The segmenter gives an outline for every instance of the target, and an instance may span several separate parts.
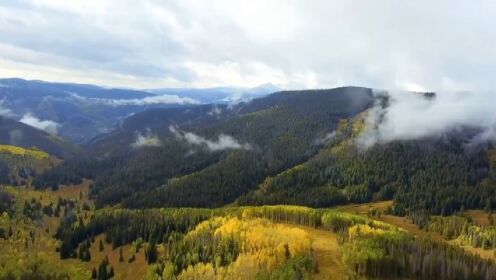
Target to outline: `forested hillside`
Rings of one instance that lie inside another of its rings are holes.
[[[35,184],[39,187],[47,187],[62,182],[76,182],[84,177],[94,178],[93,193],[99,206],[121,202],[130,207],[183,206],[215,207],[232,202],[239,196],[256,187],[266,176],[272,176],[306,160],[317,152],[336,129],[340,120],[351,118],[373,105],[372,91],[364,88],[339,88],[331,90],[303,91],[277,93],[246,104],[242,103],[231,108],[225,107],[220,108],[220,120],[209,122],[199,120],[197,116],[211,112],[204,107],[197,107],[184,110],[158,110],[131,117],[117,133],[92,144],[98,153],[70,161],[38,178]],[[157,145],[132,146],[136,139],[128,136],[140,137],[158,138]],[[106,146],[121,147],[116,149],[110,148],[108,154],[99,149]],[[135,122],[141,119],[141,127],[145,131],[137,131]],[[223,114],[224,109],[231,111]]]
[[[423,279],[494,279],[496,268],[494,263],[470,254],[459,248],[425,239],[415,238],[399,228],[361,216],[348,214],[332,210],[321,210],[291,206],[268,206],[262,207],[228,208],[207,210],[199,209],[99,210],[89,222],[62,223],[56,235],[63,240],[60,253],[62,258],[78,255],[76,249],[83,253],[97,235],[104,234],[107,245],[116,248],[133,242],[134,253],[144,247],[146,259],[149,264],[148,279],[330,279],[388,279],[392,278]],[[313,228],[324,231],[337,242],[333,245],[342,247],[342,252],[333,263],[325,263],[317,256],[311,234]],[[332,273],[328,275],[319,275],[319,269],[324,269],[330,265]],[[342,263],[346,270],[342,273],[339,268]],[[98,274],[108,271],[99,269]],[[135,261],[132,255],[129,262]],[[108,268],[109,262],[102,265]],[[295,227],[287,224],[302,226]]]
[[[59,159],[41,150],[34,148],[24,148],[16,146],[0,144],[0,184],[21,185],[30,185],[33,178],[47,170],[61,163]]]
[[[81,151],[78,146],[56,136],[17,121],[1,116],[0,117],[0,144],[12,145],[27,148],[36,148],[45,151],[50,154],[60,158],[70,158]]]
[[[8,116],[16,120],[20,120],[27,115],[43,120],[47,120],[57,124],[57,131],[60,136],[73,142],[80,144],[85,143],[101,133],[107,133],[116,127],[118,123],[131,114],[154,108],[164,108],[181,106],[191,100],[183,100],[179,98],[172,98],[162,97],[143,91],[136,90],[107,88],[86,84],[56,83],[41,81],[31,81],[16,78],[12,79],[0,79],[0,105],[7,110]]]
[[[417,139],[379,142],[369,147],[362,146],[362,139],[381,124],[371,123],[370,116],[378,106],[386,110],[390,99],[369,89],[349,87],[326,90],[280,92],[250,102],[233,105],[206,105],[151,110],[128,117],[117,130],[94,138],[77,156],[60,160],[40,149],[0,144],[0,174],[5,180],[3,184],[21,185],[0,190],[0,241],[20,252],[19,256],[3,253],[0,257],[6,272],[19,277],[23,275],[12,262],[25,259],[29,252],[36,252],[36,256],[27,266],[34,276],[51,278],[82,275],[96,279],[330,279],[495,279],[494,251],[496,247],[492,210],[496,207],[495,154],[491,145],[473,145],[471,141],[479,132],[478,127],[467,127]],[[473,219],[469,211],[488,216],[482,223]],[[427,101],[435,99],[433,94],[419,95]],[[383,204],[380,209],[368,205]],[[328,208],[340,205],[342,210]],[[68,268],[57,270],[63,264]]]
[[[358,141],[367,130],[374,129],[366,122],[371,106],[388,106],[388,99],[362,88],[339,88],[334,90],[282,92],[234,106],[220,105],[205,105],[188,108],[152,110],[128,118],[118,130],[95,139],[86,149],[86,155],[70,160],[38,177],[34,183],[38,188],[55,187],[61,183],[78,183],[84,178],[94,179],[92,193],[99,207],[120,203],[126,207],[141,208],[170,206],[217,207],[234,202],[240,205],[295,204],[320,207],[394,199],[393,212],[398,215],[410,215],[425,210],[433,214],[450,214],[461,209],[491,209],[496,208],[494,170],[491,166],[493,155],[483,145],[466,147],[477,132],[477,128],[468,128],[414,140],[398,140],[363,148]],[[424,94],[425,100],[434,100],[435,94]]]
[[[455,133],[441,137],[432,137],[420,140],[398,141],[386,144],[379,144],[365,150],[353,143],[360,129],[364,129],[362,120],[358,118],[345,124],[336,139],[338,144],[330,144],[307,162],[267,179],[254,191],[240,198],[238,202],[242,204],[298,204],[316,207],[325,207],[342,204],[394,199],[394,213],[401,215],[424,210],[430,213],[448,215],[463,208],[468,209],[493,209],[496,205],[496,185],[494,179],[495,172],[491,168],[486,150],[482,148],[468,150],[463,147],[471,138],[461,133]],[[347,140],[338,140],[344,135],[348,135]]]

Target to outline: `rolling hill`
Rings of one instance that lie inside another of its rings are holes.
[[[227,204],[248,205],[281,204],[295,204],[316,207],[326,207],[349,203],[359,203],[380,200],[394,200],[393,212],[400,216],[425,211],[435,214],[450,214],[461,209],[496,208],[494,172],[486,146],[465,148],[477,132],[477,128],[464,128],[415,140],[397,140],[378,144],[364,149],[357,142],[366,130],[372,129],[367,117],[377,105],[388,106],[388,100],[367,88],[345,87],[335,89],[280,92],[237,105],[204,105],[185,108],[155,109],[136,114],[126,119],[120,127],[111,133],[96,138],[87,146],[85,155],[69,161],[38,177],[34,183],[39,187],[53,187],[57,184],[79,183],[84,178],[94,179],[92,193],[98,206],[118,204],[131,208],[168,207],[219,207]],[[418,95],[427,101],[435,99],[435,94]]]
[[[87,143],[95,137],[113,131],[126,118],[136,113],[157,108],[189,107],[193,105],[208,103],[231,103],[262,96],[277,90],[276,88],[268,85],[255,88],[237,88],[233,87],[196,89],[182,89],[138,90],[107,88],[93,85],[66,83],[55,83],[35,80],[31,81],[15,78],[10,79],[0,79],[0,115],[4,115],[17,120],[32,119],[39,120],[29,124],[39,124],[39,122],[50,121],[53,129],[62,137],[79,144]]]
[[[39,178],[39,186],[51,186],[57,179],[56,172],[64,173],[64,178],[76,178],[81,175],[95,179],[93,190],[99,204],[123,202],[133,207],[159,205],[217,206],[229,203],[247,191],[254,188],[268,175],[274,175],[306,160],[318,150],[326,136],[337,128],[339,120],[353,117],[373,104],[371,89],[349,87],[326,90],[281,92],[233,106],[221,105],[147,111],[128,118],[119,129],[87,146],[88,157],[75,159]],[[141,138],[158,140],[155,145],[136,145]],[[147,201],[148,197],[161,198],[154,201]]]
[[[0,116],[0,144],[4,144],[22,147],[25,148],[37,148],[50,154],[62,159],[65,158],[69,158],[81,151],[78,146],[56,136],[17,121],[4,117]]]

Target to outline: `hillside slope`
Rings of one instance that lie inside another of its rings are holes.
[[[349,87],[325,90],[281,92],[233,106],[221,105],[206,105],[184,108],[152,110],[129,117],[118,130],[94,140],[88,147],[86,155],[70,161],[38,177],[35,183],[38,187],[53,187],[57,184],[79,183],[83,178],[95,179],[92,193],[98,206],[117,204],[132,208],[167,207],[185,206],[194,207],[217,207],[233,203],[240,205],[293,204],[322,207],[379,200],[394,200],[393,213],[400,215],[413,215],[424,210],[433,214],[449,214],[462,209],[496,209],[496,195],[495,172],[491,167],[492,153],[483,146],[467,145],[478,132],[477,128],[461,128],[441,134],[412,140],[398,140],[380,143],[368,148],[360,147],[359,140],[365,130],[375,128],[368,122],[368,114],[373,114],[376,106],[388,106],[388,99],[365,88]],[[428,102],[435,99],[433,94],[416,94]]]
[[[85,143],[101,133],[107,133],[116,127],[123,119],[132,114],[153,108],[165,108],[178,106],[195,102],[191,99],[171,97],[165,95],[161,97],[147,92],[135,90],[105,88],[93,85],[62,83],[55,83],[40,81],[31,81],[13,78],[15,79],[0,79],[0,107],[7,111],[9,117],[18,120],[27,115],[31,115],[42,120],[48,120],[58,124],[58,134],[74,143]]]
[[[0,116],[0,144],[4,144],[28,148],[35,147],[50,154],[60,158],[68,158],[80,152],[80,148],[75,145],[56,136],[49,134],[46,132],[32,127],[20,122]]]
[[[24,148],[16,146],[6,145],[0,144],[0,184],[23,185],[29,185],[33,177],[55,166],[60,163],[60,160],[39,149],[33,148]]]
[[[173,109],[148,111],[129,118],[116,132],[94,142],[88,148],[90,155],[86,158],[79,158],[39,178],[38,185],[47,186],[56,183],[57,179],[82,176],[95,178],[94,191],[98,205],[121,202],[130,207],[173,206],[219,206],[233,201],[239,196],[254,188],[267,176],[273,175],[304,161],[314,154],[326,140],[326,136],[337,128],[340,119],[350,118],[370,107],[374,103],[370,89],[349,87],[325,90],[282,92],[231,107],[227,106],[222,107],[202,106],[185,109]]]

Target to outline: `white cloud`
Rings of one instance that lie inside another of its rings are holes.
[[[181,139],[192,145],[202,146],[206,147],[209,151],[217,151],[233,149],[251,150],[252,146],[248,143],[241,144],[235,139],[231,136],[224,134],[219,135],[216,141],[209,140],[205,138],[190,132],[183,132],[179,131],[176,127],[170,125],[169,130],[179,139]]]
[[[144,135],[140,132],[136,133],[136,137],[135,141],[130,145],[134,148],[147,147],[158,147],[162,145],[162,144],[158,136],[154,135],[149,131],[147,131]]]
[[[363,146],[368,147],[378,142],[385,143],[396,140],[402,140],[417,139],[430,136],[441,135],[447,132],[465,127],[472,127],[479,128],[483,131],[474,140],[496,141],[496,133],[494,133],[496,126],[496,111],[494,107],[495,94],[486,92],[471,93],[463,92],[440,92],[433,98],[425,98],[420,94],[408,92],[398,91],[394,92],[376,92],[377,96],[389,96],[391,104],[384,109],[377,104],[369,113],[366,121],[368,129],[357,142]]]
[[[200,102],[194,99],[186,97],[180,97],[176,95],[159,95],[153,96],[146,97],[139,99],[93,99],[91,100],[115,106],[132,105],[140,105],[140,106],[144,105],[165,104],[200,104]]]
[[[27,0],[23,1],[1,1],[0,11],[0,76],[18,76],[35,79],[74,81],[118,86],[152,88],[157,87],[199,87],[233,85],[250,87],[270,82],[282,88],[327,87],[346,85],[361,85],[384,89],[471,90],[488,90],[493,88],[493,78],[496,72],[496,2],[485,0],[469,3],[460,0],[420,1],[408,2],[381,0],[375,1],[341,0],[292,1],[279,0],[201,1],[191,0],[171,1],[149,0],[140,1],[122,0],[95,1]]]
[[[4,116],[8,117],[13,115],[13,112],[3,104],[6,103],[2,100],[0,100],[0,116]]]
[[[57,130],[59,126],[59,124],[53,121],[49,120],[42,120],[33,115],[29,113],[26,113],[20,120],[20,122],[24,123],[31,126],[41,130],[43,130],[51,134],[57,134]]]
[[[211,108],[213,109],[207,113],[208,115],[213,116],[217,116],[221,114],[222,112],[222,108],[215,105]]]
[[[327,143],[328,142],[332,140],[337,136],[336,131],[332,131],[334,132],[327,133],[324,137],[318,138],[314,141],[314,144],[318,145],[322,145]]]
[[[24,136],[22,130],[15,129],[11,131],[9,131],[9,133],[10,143],[13,145],[19,145],[23,139]]]

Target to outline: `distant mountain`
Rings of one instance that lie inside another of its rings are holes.
[[[62,159],[65,158],[69,158],[81,151],[79,147],[58,137],[20,122],[0,116],[0,144],[3,144],[17,146],[25,148],[37,148],[50,154]]]
[[[205,103],[228,103],[244,101],[265,95],[278,89],[271,85],[265,85],[254,88],[242,88],[232,87],[197,89],[164,89],[143,91],[137,90],[106,88],[92,85],[65,83],[53,83],[41,81],[30,81],[14,78],[12,79],[0,79],[0,114],[49,131],[76,143],[82,144],[101,134],[112,131],[125,118],[138,112],[156,108],[167,108],[188,106]]]
[[[159,96],[142,91],[123,89],[111,89],[90,85],[59,83],[51,83],[40,81],[28,81],[20,79],[0,79],[0,114],[18,120],[25,119],[28,124],[44,129],[43,122],[51,122],[52,133],[55,128],[58,135],[77,143],[85,143],[99,134],[111,131],[119,122],[128,116],[141,111],[153,108],[165,108],[200,103],[194,99],[163,95]]]
[[[52,186],[70,178],[90,177],[95,179],[93,191],[99,205],[122,202],[130,207],[157,206],[219,206],[233,201],[250,190],[254,190],[265,177],[274,175],[305,161],[319,149],[327,135],[336,130],[341,119],[351,118],[373,105],[374,101],[371,90],[366,88],[348,87],[329,90],[315,90],[278,92],[265,97],[234,105],[204,105],[187,108],[155,109],[136,114],[125,120],[120,128],[109,134],[96,138],[86,148],[86,157],[79,157],[40,177],[36,184],[40,187]]]
[[[203,88],[175,88],[151,89],[146,91],[156,94],[165,94],[176,95],[182,97],[191,98],[199,101],[203,103],[236,103],[262,97],[272,93],[280,91],[281,89],[271,84],[265,84],[252,88],[240,87],[225,87]]]
[[[391,103],[387,94],[360,87],[345,87],[333,89],[277,92],[264,97],[236,104],[197,105],[191,107],[147,110],[129,117],[113,132],[99,136],[87,145],[85,155],[69,160],[37,177],[33,183],[38,187],[55,187],[59,184],[79,183],[83,177],[94,179],[92,191],[98,207],[115,204],[133,208],[166,207],[186,206],[191,207],[216,207],[226,205],[295,204],[316,207],[327,207],[349,203],[360,203],[381,200],[394,200],[393,213],[401,215],[420,215],[425,212],[437,214],[449,214],[464,209],[496,208],[496,173],[493,147],[485,146],[468,148],[467,144],[481,131],[476,127],[465,127],[418,139],[381,142],[367,148],[360,145],[360,137],[375,133]],[[423,94],[427,102],[436,100],[435,94]]]

